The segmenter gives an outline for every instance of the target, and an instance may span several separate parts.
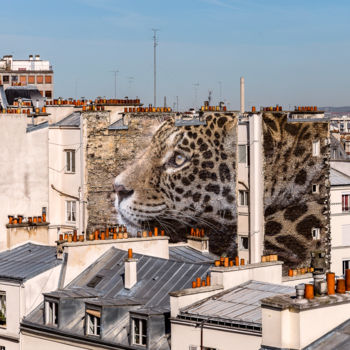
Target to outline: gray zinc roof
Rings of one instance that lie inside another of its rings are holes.
[[[250,324],[261,328],[261,300],[267,297],[271,297],[280,294],[294,293],[295,289],[291,287],[255,281],[250,281],[215,295],[196,303],[182,309],[180,314],[180,318],[185,318],[208,319],[221,322],[233,322],[245,324]]]
[[[27,243],[16,248],[9,250],[0,253],[0,279],[22,281],[30,279],[56,266],[61,264],[62,261],[56,258],[56,247],[39,245]]]
[[[79,127],[80,125],[80,118],[81,112],[74,112],[72,113],[63,119],[51,126],[56,127]]]
[[[195,249],[188,246],[182,245],[184,246],[170,246],[169,249],[169,257],[172,261],[173,260],[191,263],[213,263],[213,261],[219,258],[215,255],[211,253],[203,253]]]
[[[347,175],[335,169],[331,168],[330,171],[330,180],[331,186],[337,186],[350,185],[350,176]]]
[[[77,288],[83,288],[89,291],[95,290],[99,297],[113,299],[131,297],[136,300],[140,300],[145,307],[158,307],[170,309],[169,292],[191,287],[191,282],[198,277],[205,277],[210,267],[209,264],[200,265],[158,258],[144,255],[134,254],[137,260],[137,282],[135,286],[129,290],[124,288],[124,267],[127,256],[127,252],[114,248],[112,248],[68,285],[65,290],[74,290]],[[95,288],[86,286],[97,276],[101,277]]]

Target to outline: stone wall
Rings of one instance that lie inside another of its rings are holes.
[[[128,126],[128,130],[109,130],[110,122],[110,116],[109,112],[87,112],[83,114],[84,118],[84,133],[86,141],[85,159],[86,171],[86,192],[88,217],[87,228],[88,232],[116,224],[116,214],[114,208],[113,185],[115,177],[126,168],[128,164],[132,163],[138,153],[147,146],[151,139],[154,132],[163,120],[171,115],[167,113],[149,114],[144,113],[132,114],[128,114],[125,119]]]
[[[330,251],[329,212],[329,163],[330,155],[328,122],[288,122],[286,113],[264,113],[263,118],[264,183],[264,203],[265,231],[264,242],[265,254],[278,254],[280,259],[285,262],[284,269],[310,266],[311,251],[317,249],[326,252],[328,264]],[[316,157],[312,155],[312,141],[320,139],[320,156]],[[312,237],[312,228],[320,228],[320,239],[315,241]],[[312,184],[319,185],[318,193],[312,193]]]

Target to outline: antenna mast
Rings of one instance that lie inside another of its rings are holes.
[[[153,38],[154,56],[154,107],[156,107],[156,47],[158,46],[157,37],[157,32],[160,30],[156,29],[152,29],[153,33]]]
[[[119,72],[119,70],[112,70],[111,72],[115,73],[114,74],[114,97],[116,100],[117,94],[117,76]]]

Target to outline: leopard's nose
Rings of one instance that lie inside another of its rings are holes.
[[[115,187],[115,191],[118,197],[118,202],[120,203],[125,199],[126,199],[131,196],[134,192],[134,190],[129,190],[123,185],[116,184]]]

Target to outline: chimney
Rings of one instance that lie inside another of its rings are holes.
[[[125,274],[124,278],[125,288],[127,289],[131,289],[137,282],[137,259],[133,259],[133,253],[132,249],[128,249],[128,257],[125,261]]]
[[[244,113],[245,109],[245,96],[244,77],[241,77],[240,80],[240,113]]]
[[[33,59],[33,55],[29,55],[29,60],[32,61]]]
[[[40,60],[40,55],[36,54],[38,55],[35,55],[35,60]]]
[[[201,252],[204,252],[209,253],[209,239],[205,234],[204,229],[195,228],[191,228],[191,232],[189,236],[187,236],[187,245]]]

